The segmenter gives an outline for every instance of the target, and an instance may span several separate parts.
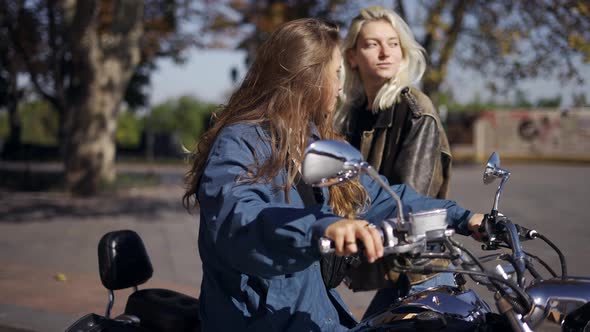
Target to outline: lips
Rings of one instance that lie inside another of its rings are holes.
[[[388,62],[384,62],[383,63],[379,63],[378,62],[377,67],[389,67],[393,64]]]

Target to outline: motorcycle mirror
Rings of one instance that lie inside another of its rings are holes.
[[[368,163],[364,161],[361,153],[351,145],[343,141],[327,140],[318,140],[309,145],[305,151],[301,171],[303,180],[308,184],[319,187],[325,187],[345,182],[356,177],[362,172],[369,176],[395,200],[397,207],[397,218],[400,223],[403,223],[403,209],[400,198],[380,176],[376,170]]]
[[[489,184],[493,182],[496,178],[500,177],[497,171],[497,170],[500,166],[500,160],[499,155],[495,152],[493,152],[489,158],[487,162],[485,170],[484,169],[483,180],[484,184]]]
[[[302,167],[302,177],[305,182],[314,186],[323,187],[345,182],[357,176],[363,159],[361,153],[349,144],[344,142],[332,140],[319,140],[309,145],[305,152]]]
[[[483,180],[484,184],[488,184],[493,182],[497,178],[501,178],[501,182],[497,190],[492,211],[498,211],[498,204],[502,189],[511,174],[509,171],[500,167],[500,159],[499,155],[494,151],[487,162],[485,170],[484,169]]]

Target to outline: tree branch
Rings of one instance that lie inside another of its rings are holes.
[[[29,74],[31,81],[34,86],[36,91],[44,98],[51,103],[56,110],[63,110],[63,105],[56,97],[52,95],[48,92],[44,90],[40,83],[39,78],[39,74],[33,65],[31,58],[21,43],[16,31],[14,27],[16,26],[15,23],[8,14],[5,18],[7,22],[6,27],[9,33],[10,39],[15,48],[16,51],[20,54]]]
[[[445,5],[445,0],[439,0],[434,7],[430,10],[427,18],[425,24],[426,31],[424,39],[422,43],[421,43],[425,50],[428,55],[432,54],[434,46],[434,36],[436,32],[436,27],[439,26],[440,20],[440,15]]]
[[[65,98],[63,82],[63,73],[61,65],[62,64],[61,57],[62,52],[58,49],[57,42],[57,32],[55,12],[56,8],[56,4],[55,0],[49,0],[47,3],[48,17],[49,29],[48,36],[50,49],[49,62],[49,69],[53,72],[54,80],[54,88],[55,98],[61,101],[60,104],[64,104],[64,98]],[[57,108],[58,113],[62,113],[65,111],[61,108]]]
[[[451,11],[451,24],[448,28],[444,29],[445,34],[447,38],[441,49],[436,63],[431,60],[431,72],[429,76],[429,79],[424,82],[423,87],[424,92],[427,94],[437,91],[440,85],[445,78],[448,66],[448,63],[452,55],[458,39],[458,37],[462,29],[463,21],[467,7],[472,3],[472,0],[458,0],[455,4]],[[436,22],[435,18],[432,23]]]
[[[451,25],[445,32],[447,35],[447,39],[440,53],[440,54],[437,66],[439,70],[443,73],[443,78],[449,61],[452,55],[457,42],[458,37],[461,32],[465,14],[467,7],[474,1],[470,0],[459,0],[455,5],[451,12],[452,16],[452,21]]]

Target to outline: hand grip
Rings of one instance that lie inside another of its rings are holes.
[[[332,253],[336,250],[333,246],[333,241],[328,238],[322,237],[318,240],[318,242],[319,250],[322,255],[326,255],[327,254]]]
[[[319,250],[322,255],[330,254],[335,252],[334,242],[330,239],[325,237],[321,237],[318,241]],[[364,248],[363,243],[357,240],[357,246],[359,249],[360,252]]]

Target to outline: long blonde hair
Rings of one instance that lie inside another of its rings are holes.
[[[389,22],[398,35],[402,50],[403,58],[397,74],[384,84],[379,90],[373,103],[373,112],[390,108],[398,99],[401,91],[407,86],[418,83],[422,78],[426,68],[425,50],[415,39],[409,27],[403,19],[393,11],[380,6],[373,6],[361,10],[360,14],[353,19],[342,47],[344,54],[356,47],[358,36],[362,28],[367,22],[380,21]],[[345,74],[344,93],[347,100],[339,111],[348,113],[350,109],[366,98],[364,88],[358,70],[352,69],[345,56]],[[338,118],[342,114],[337,114]]]
[[[199,204],[197,195],[200,178],[202,174],[212,145],[221,130],[229,125],[241,122],[262,125],[270,136],[271,157],[263,163],[251,165],[246,178],[240,180],[247,182],[267,181],[277,175],[281,170],[287,169],[287,181],[281,188],[289,201],[288,193],[296,177],[310,134],[310,123],[314,123],[322,139],[341,139],[332,128],[333,100],[328,100],[330,85],[328,81],[327,66],[340,43],[337,25],[315,19],[299,19],[282,24],[260,47],[249,71],[238,89],[232,94],[227,105],[217,114],[212,126],[200,139],[195,152],[196,157],[191,169],[185,176],[186,191],[183,197],[183,204],[188,209]],[[330,188],[330,205],[335,213],[342,216],[352,217],[365,207],[368,195],[359,182],[355,181]]]

